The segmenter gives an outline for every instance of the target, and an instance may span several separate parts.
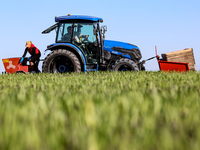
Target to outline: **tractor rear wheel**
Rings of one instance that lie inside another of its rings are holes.
[[[81,65],[79,60],[75,54],[68,50],[63,49],[53,50],[50,54],[48,54],[43,63],[42,68],[42,72],[47,73],[56,73],[79,72],[81,71]]]
[[[116,71],[139,71],[139,69],[136,63],[132,60],[125,58],[120,58],[122,59],[117,60],[113,66],[113,70]]]

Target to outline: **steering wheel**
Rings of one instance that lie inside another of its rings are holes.
[[[89,35],[86,36],[88,37],[84,37],[84,38],[81,42],[85,44],[89,44],[90,41],[88,39]]]

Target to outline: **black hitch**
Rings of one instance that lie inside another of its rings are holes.
[[[144,60],[142,61],[137,64],[140,71],[141,70],[145,70],[145,65],[144,67],[145,62],[155,58],[157,57],[155,56],[150,58],[146,60]]]

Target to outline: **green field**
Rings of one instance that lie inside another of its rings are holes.
[[[192,72],[184,73],[146,72],[90,72],[92,73],[68,74],[26,74],[0,75],[0,150],[93,150],[188,150],[200,150],[200,73]]]

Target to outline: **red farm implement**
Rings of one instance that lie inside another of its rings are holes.
[[[26,57],[24,60],[22,64],[20,64],[20,60],[21,58],[19,57],[17,58],[12,58],[2,59],[6,72],[11,74],[16,73],[28,73],[31,67],[28,65],[27,66],[27,62]]]
[[[167,60],[160,59],[158,55],[157,54],[157,48],[155,49],[156,51],[156,56],[160,70],[163,71],[172,71],[181,72],[185,72],[190,70],[189,67],[188,63],[189,64],[190,63],[180,62],[166,61]]]

